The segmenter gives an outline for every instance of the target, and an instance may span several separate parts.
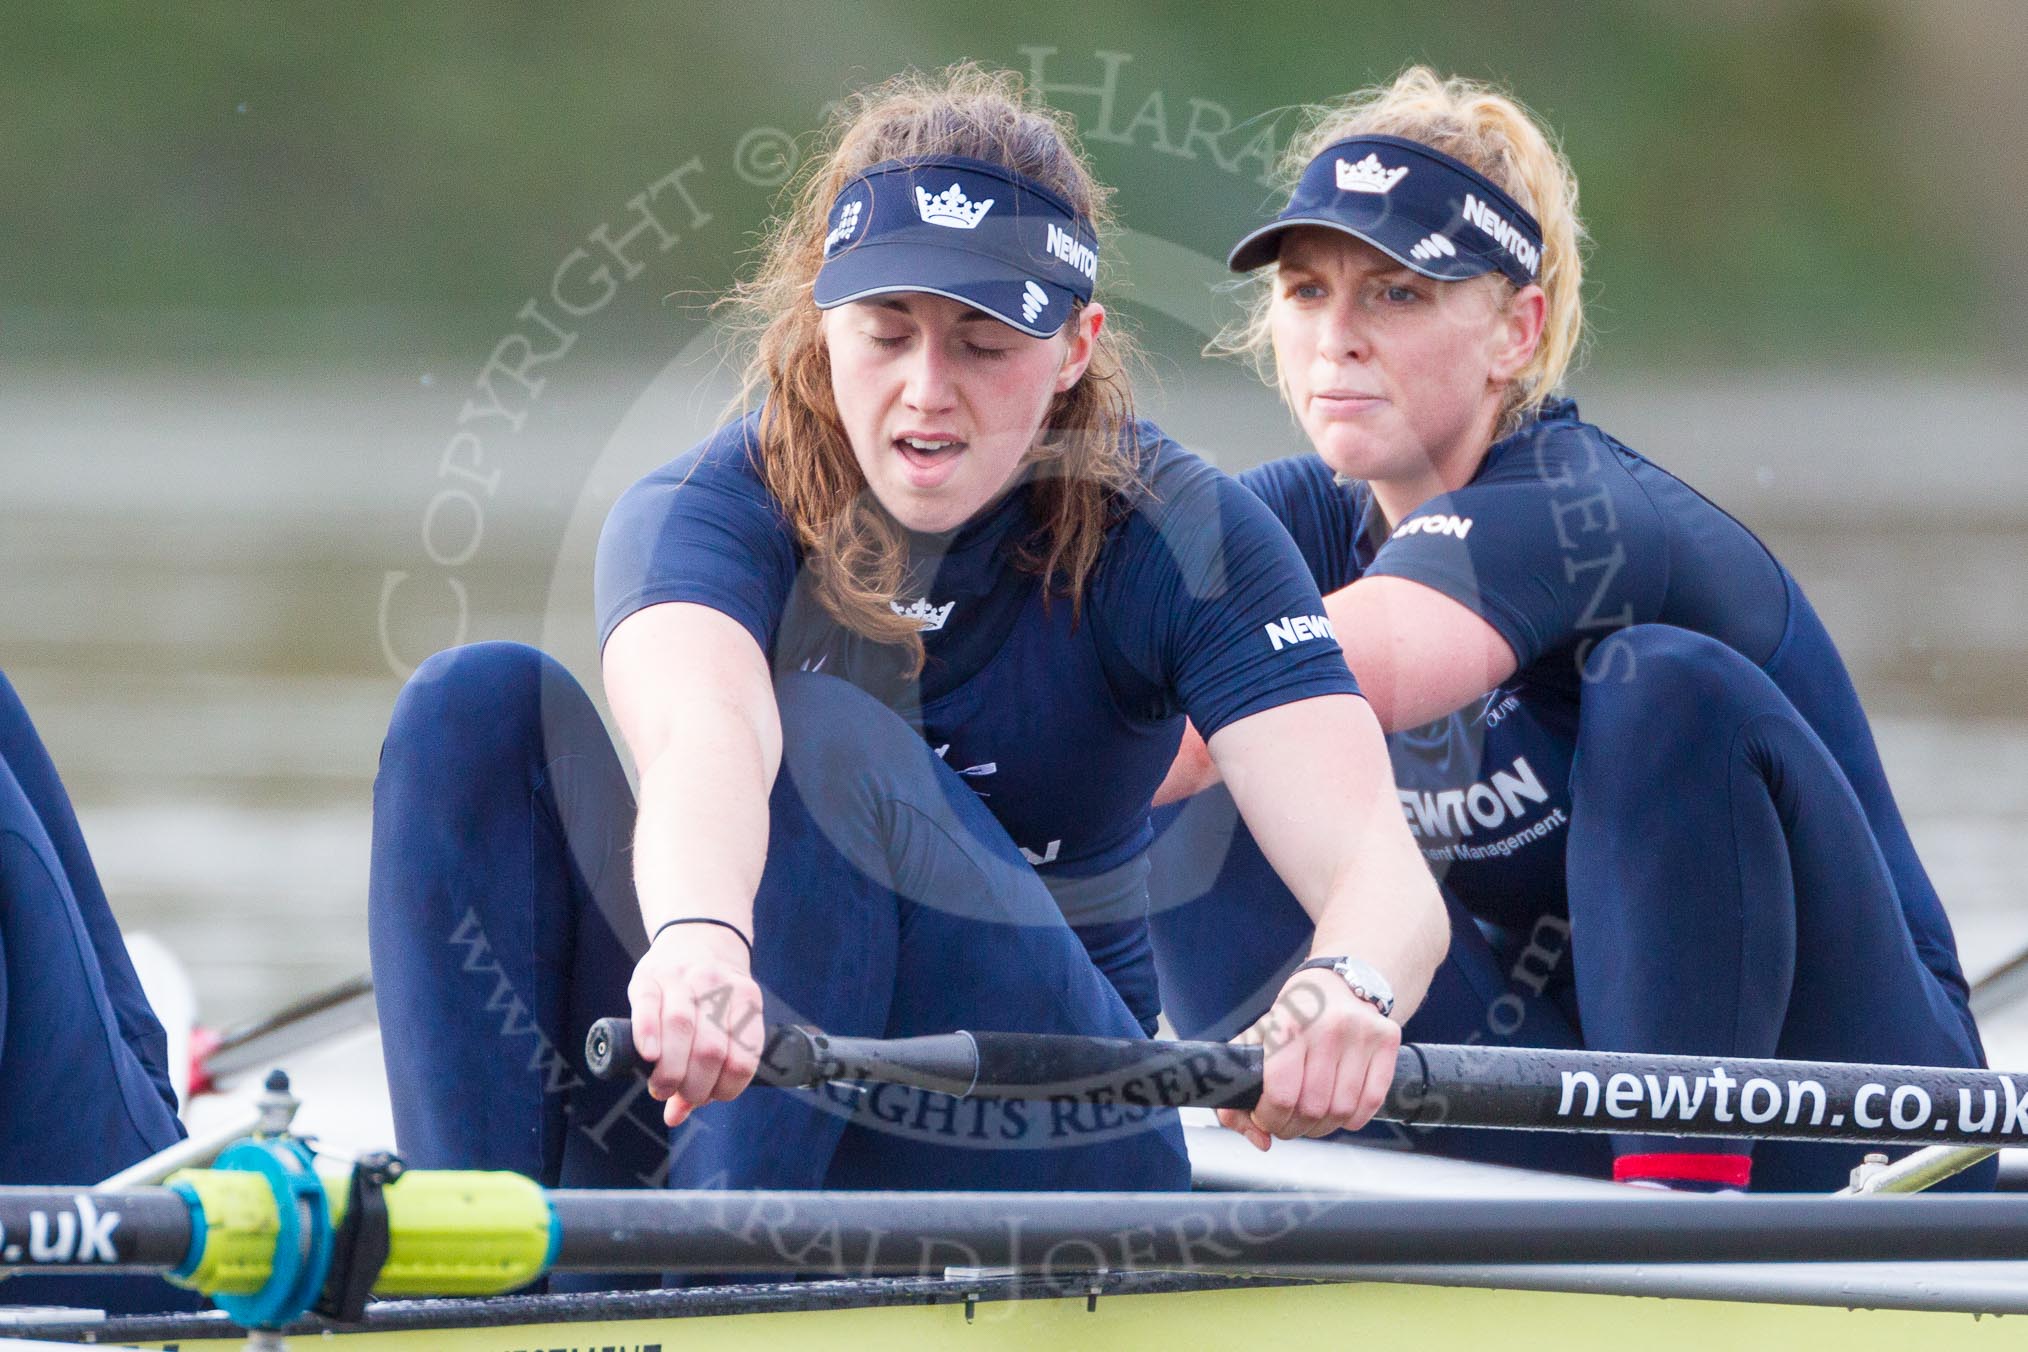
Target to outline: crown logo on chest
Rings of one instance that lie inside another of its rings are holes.
[[[920,598],[905,607],[896,601],[889,601],[890,609],[899,616],[915,621],[923,632],[941,631],[956,604],[949,601],[941,606],[934,606],[925,598]]]

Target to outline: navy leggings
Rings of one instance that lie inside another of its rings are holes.
[[[1585,686],[1572,776],[1566,907],[1546,908],[1530,934],[1489,934],[1450,896],[1454,944],[1426,1000],[1405,1028],[1408,1040],[1952,1066],[1984,1065],[1977,1029],[1961,1000],[1918,957],[1886,866],[1855,795],[1821,741],[1763,671],[1717,640],[1667,626],[1638,626],[1614,638],[1629,648],[1634,676]],[[1229,809],[1230,799],[1217,790],[1165,811],[1155,857],[1155,947],[1168,1014],[1182,1036],[1222,1035],[1245,1025],[1271,1002],[1283,974],[1303,955],[1312,927]],[[1439,1154],[1594,1175],[1609,1175],[1614,1151],[1746,1149],[1688,1140],[1456,1129],[1411,1132],[1376,1126],[1372,1133]],[[1755,1190],[1828,1190],[1843,1186],[1865,1146],[1766,1142],[1753,1147]],[[1962,1175],[1960,1186],[1991,1186],[1995,1165]]]
[[[12,686],[0,675],[0,1185],[92,1184],[181,1139],[163,1029],[148,1005],[56,771]],[[0,1304],[76,1304],[121,1312],[197,1308],[200,1299],[153,1278],[21,1277],[0,1281]]]
[[[645,942],[630,875],[634,799],[593,704],[562,666],[529,647],[494,642],[441,653],[420,668],[398,700],[376,780],[370,903],[371,943],[398,1140],[418,1166],[512,1168],[552,1185],[802,1188],[1169,1189],[1188,1187],[1188,1163],[1173,1113],[1130,1121],[1120,1110],[1004,1108],[909,1092],[794,1092],[756,1086],[729,1103],[706,1105],[671,1134],[640,1078],[612,1087],[589,1078],[581,1054],[588,1023],[627,1011],[626,984]],[[905,1036],[966,1026],[1143,1037],[1143,1025],[1097,968],[1033,870],[977,797],[897,715],[846,681],[796,673],[777,682],[785,755],[770,802],[770,841],[754,915],[754,969],[771,1021],[811,1022],[837,1034]]]

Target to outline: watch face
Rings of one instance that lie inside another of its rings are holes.
[[[1394,1002],[1392,987],[1373,966],[1349,957],[1335,964],[1335,968],[1348,983],[1378,1008],[1383,1015],[1391,1013]]]
[[[1350,957],[1329,958],[1320,956],[1303,963],[1302,967],[1327,968],[1338,975],[1358,997],[1375,1006],[1383,1016],[1391,1014],[1394,1003],[1394,995],[1390,983],[1371,965]]]
[[[1390,984],[1377,970],[1368,964],[1350,959],[1338,963],[1338,970],[1348,981],[1361,987],[1370,995],[1391,1001],[1392,993]]]

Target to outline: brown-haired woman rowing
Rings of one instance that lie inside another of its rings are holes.
[[[1134,417],[1124,346],[1095,295],[1105,202],[1062,119],[1036,106],[1014,76],[961,69],[889,81],[850,100],[736,303],[753,330],[749,413],[632,488],[614,509],[602,538],[597,584],[606,689],[641,782],[637,806],[590,703],[562,670],[528,648],[486,644],[433,658],[401,697],[377,789],[373,935],[402,1148],[419,1164],[504,1164],[552,1182],[626,1183],[644,1175],[725,1186],[1184,1187],[1188,1174],[1172,1114],[1097,1104],[1070,1113],[894,1093],[809,1097],[749,1087],[765,1014],[841,1033],[903,1035],[965,1026],[1146,1036],[1158,1011],[1146,927],[1149,802],[1192,718],[1292,893],[1316,913],[1314,952],[1354,976],[1303,973],[1305,1017],[1271,1052],[1264,1105],[1243,1125],[1259,1140],[1365,1122],[1383,1097],[1399,1035],[1446,943],[1442,909],[1397,812],[1378,727],[1349,677],[1302,559],[1256,499]],[[575,1052],[588,1020],[625,1004],[675,1135],[672,1154],[638,1110],[580,1076]],[[479,943],[498,981],[467,974]]]

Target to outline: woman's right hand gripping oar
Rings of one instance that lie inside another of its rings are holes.
[[[764,1041],[763,997],[750,972],[750,954],[743,935],[726,925],[707,923],[673,923],[660,928],[635,969],[628,988],[633,1039],[642,1060],[649,1065],[648,1085],[651,1096],[665,1103],[664,1120],[673,1128],[706,1103],[733,1099],[753,1080]]]
[[[1342,1130],[1360,1130],[1385,1106],[1401,1042],[1401,1027],[1354,994],[1348,984],[1334,973],[1300,969],[1289,978],[1272,1009],[1233,1042],[1264,1047],[1262,1088],[1259,1103],[1251,1109],[1220,1108],[1217,1115],[1221,1125],[1240,1133],[1258,1150],[1268,1151],[1273,1139],[1321,1138]]]

